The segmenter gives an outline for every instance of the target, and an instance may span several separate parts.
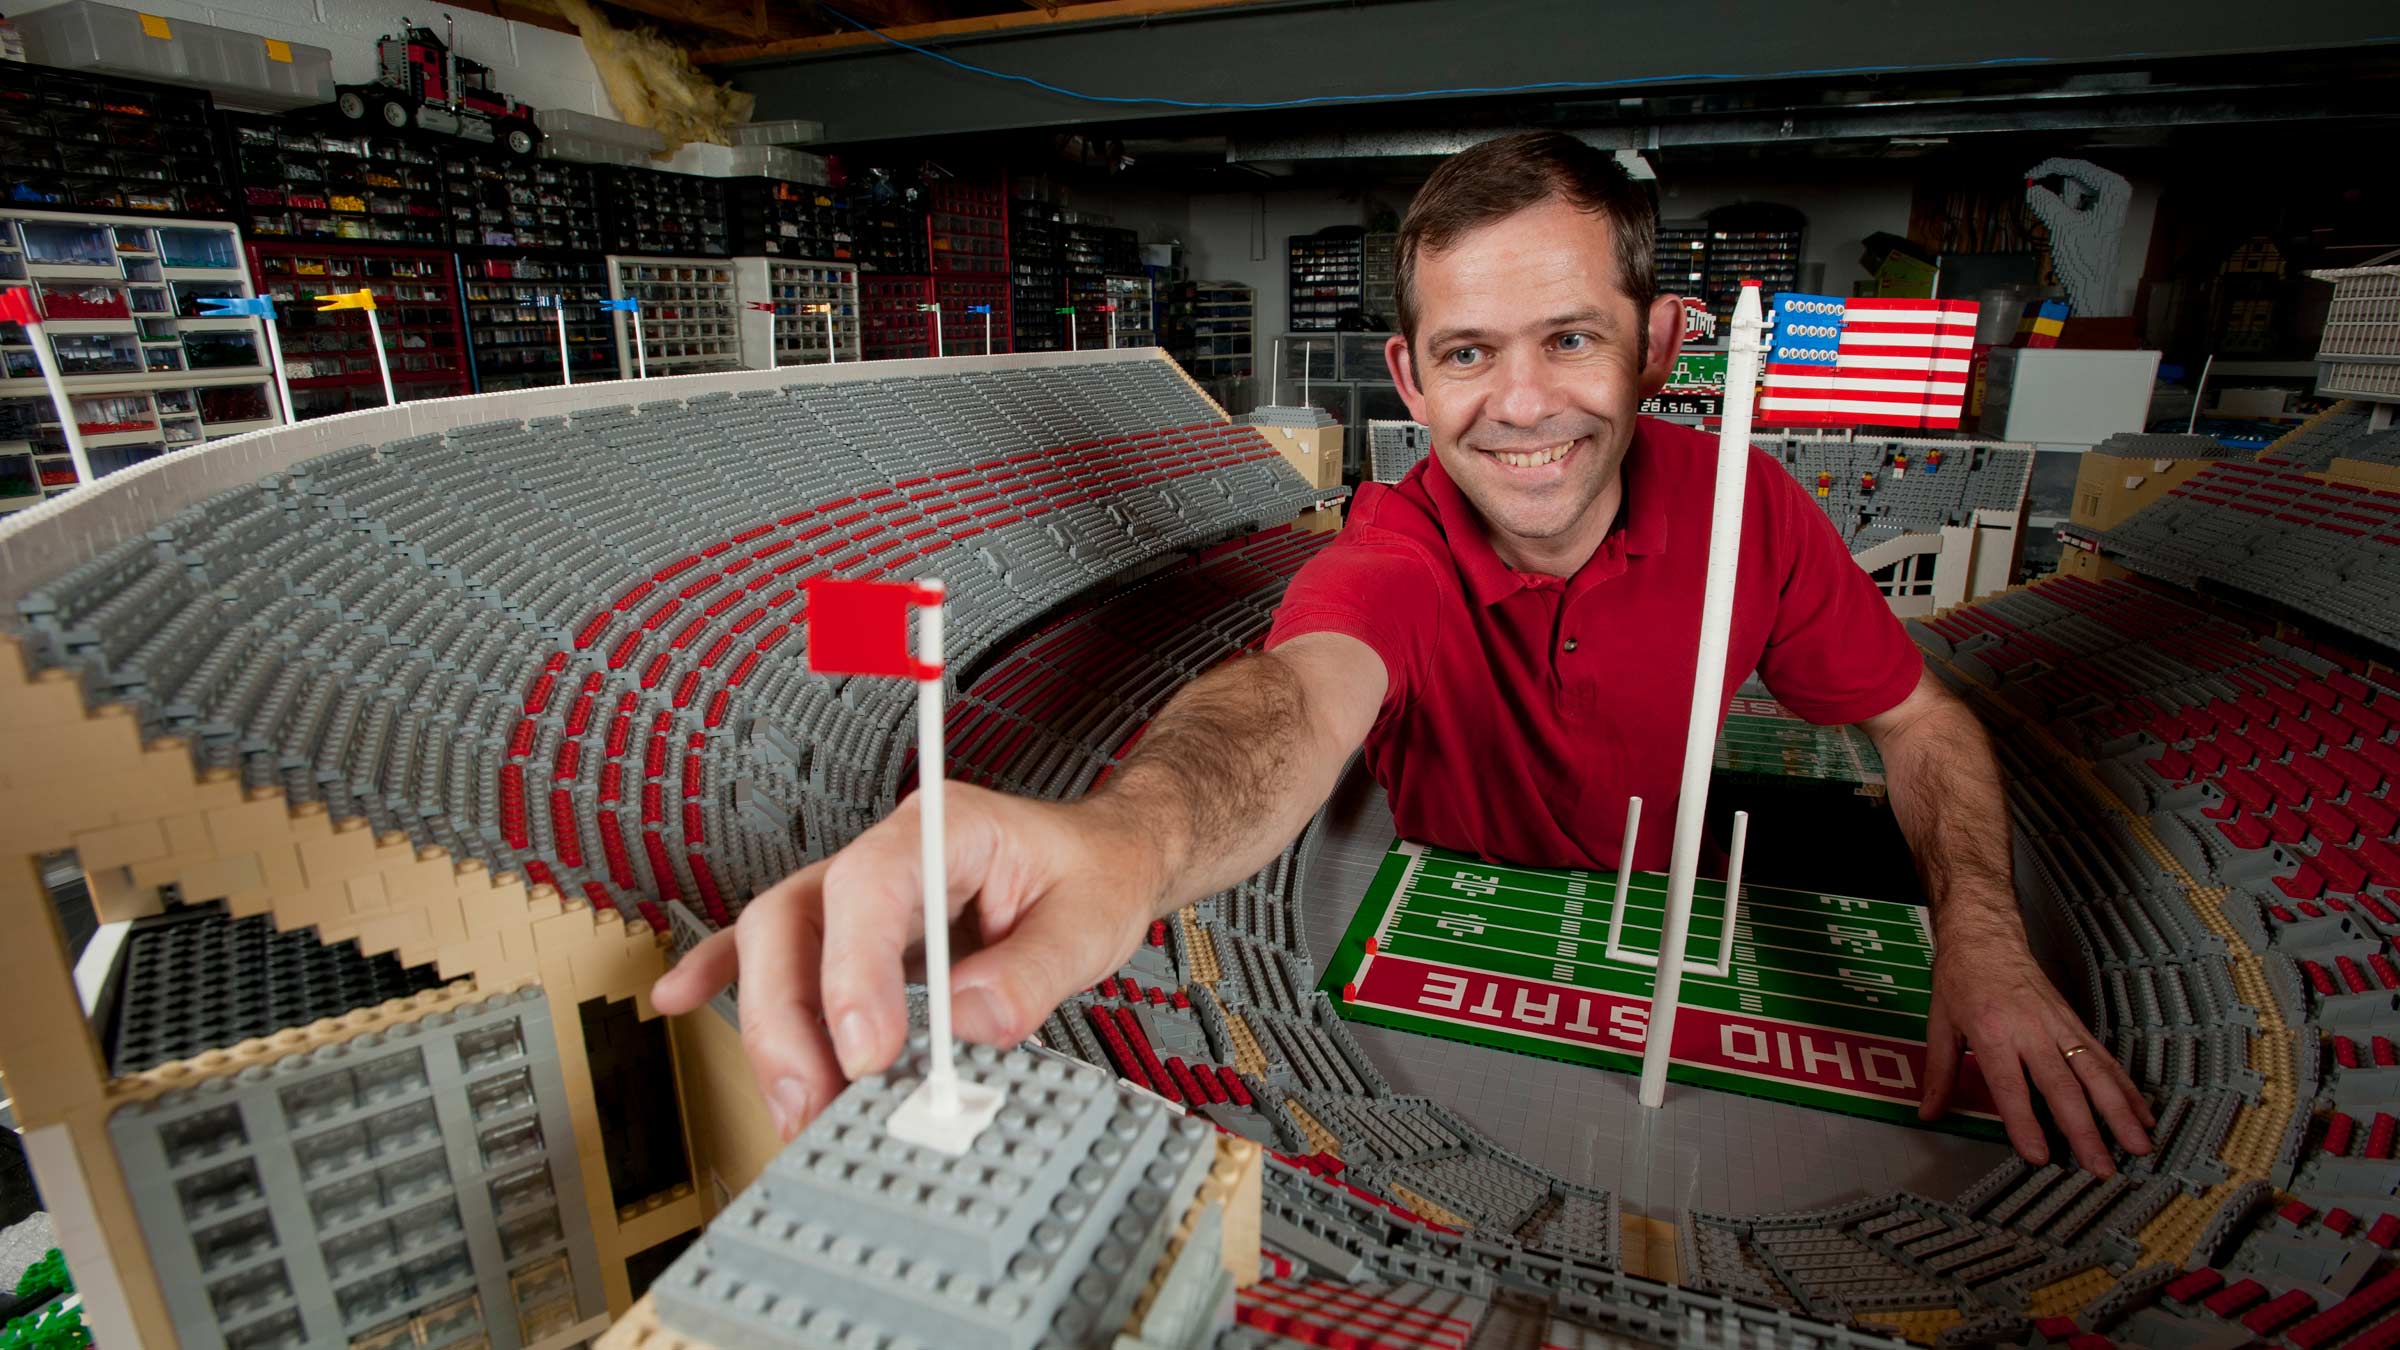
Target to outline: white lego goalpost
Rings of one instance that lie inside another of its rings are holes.
[[[1737,814],[1718,957],[1714,967],[1687,962],[1689,926],[1713,757],[1717,711],[1722,699],[1746,491],[1747,458],[1766,327],[1758,282],[1742,283],[1729,338],[1728,374],[1715,477],[1710,541],[1697,656],[1659,950],[1654,958],[1622,952],[1620,938],[1640,809],[1639,798],[1630,801],[1606,949],[1610,958],[1655,966],[1656,975],[1644,1047],[1638,1099],[1645,1108],[1662,1106],[1683,977],[1687,971],[1722,979],[1730,969],[1747,814]]]

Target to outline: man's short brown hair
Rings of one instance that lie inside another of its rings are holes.
[[[1655,247],[1657,221],[1655,201],[1646,187],[1636,183],[1611,154],[1559,132],[1521,132],[1486,141],[1458,153],[1439,166],[1413,199],[1399,234],[1395,297],[1401,331],[1413,346],[1417,322],[1412,282],[1420,253],[1447,249],[1469,231],[1556,197],[1583,211],[1605,215],[1613,227],[1618,287],[1634,302],[1645,339],[1647,313],[1656,294]]]

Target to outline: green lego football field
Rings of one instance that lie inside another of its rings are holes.
[[[1616,880],[1613,872],[1514,868],[1407,841],[1394,841],[1330,961],[1322,985],[1343,1017],[1366,1023],[1638,1075],[1655,974],[1624,954],[1657,954],[1667,878],[1640,871],[1630,877],[1617,958],[1607,951]],[[1925,912],[1914,905],[1745,883],[1728,944],[1723,881],[1703,879],[1697,883],[1688,959],[1710,965],[1726,956],[1722,975],[1686,974],[1674,1033],[1670,1080],[1916,1126],[1933,952]],[[1969,1061],[1948,1116],[1930,1127],[1981,1137],[2000,1137],[1987,1093]]]
[[[1859,789],[1880,791],[1884,783],[1883,766],[1870,738],[1853,726],[1814,726],[1770,699],[1745,695],[1732,699],[1716,745],[1714,767],[1718,774],[1851,785]]]

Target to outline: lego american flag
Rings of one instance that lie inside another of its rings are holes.
[[[1851,298],[1781,293],[1774,298],[1774,319],[1757,419],[1764,424],[1826,423],[1891,425],[1920,428],[1956,427],[1963,410],[1978,307],[1974,302],[1883,298]]]

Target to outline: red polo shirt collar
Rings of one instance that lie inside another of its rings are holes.
[[[1619,516],[1593,556],[1565,584],[1571,594],[1623,574],[1628,556],[1664,553],[1669,535],[1669,519],[1651,454],[1645,451],[1647,423],[1639,423],[1620,469],[1624,489]],[[1488,607],[1530,586],[1559,584],[1556,580],[1524,574],[1501,559],[1490,542],[1485,521],[1455,484],[1436,453],[1427,455],[1424,472],[1425,487],[1440,517],[1444,535],[1477,604]]]

